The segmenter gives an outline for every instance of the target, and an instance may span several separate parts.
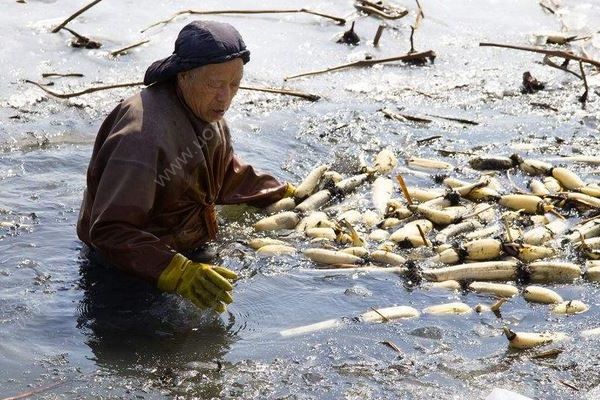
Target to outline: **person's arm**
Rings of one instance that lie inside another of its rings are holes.
[[[146,231],[157,190],[156,169],[151,161],[153,149],[133,150],[137,146],[136,139],[122,138],[110,138],[101,152],[111,152],[105,157],[106,162],[102,167],[93,204],[91,209],[89,234],[91,245],[103,255],[109,262],[122,269],[146,280],[156,283],[160,274],[167,266],[176,253],[173,249],[154,235]]]
[[[246,203],[258,207],[263,207],[273,203],[286,196],[289,189],[289,184],[280,182],[270,175],[263,173],[258,173],[252,166],[245,163],[236,156],[232,155],[231,160],[226,171],[223,183],[217,200],[218,204],[235,204]]]

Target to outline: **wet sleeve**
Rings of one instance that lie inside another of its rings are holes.
[[[155,282],[176,253],[173,249],[154,235],[144,230],[148,224],[157,191],[156,174],[158,154],[158,149],[152,145],[138,132],[130,132],[136,128],[136,122],[128,123],[124,117],[117,125],[110,137],[104,144],[99,157],[102,161],[99,166],[102,170],[98,175],[98,183],[90,218],[90,238],[92,246],[104,256],[109,262],[126,271],[151,282]]]
[[[218,204],[233,204],[246,203],[258,207],[264,207],[273,203],[281,199],[286,191],[286,184],[280,182],[270,175],[257,172],[252,166],[245,163],[231,152],[230,159],[224,176],[224,180],[218,198]]]

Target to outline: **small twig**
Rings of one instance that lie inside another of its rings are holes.
[[[490,307],[491,311],[495,312],[495,313],[499,312],[502,305],[508,301],[509,300],[505,298],[501,298]]]
[[[417,51],[415,51],[413,38],[414,38],[415,27],[414,26],[410,26],[411,31],[409,41],[410,39],[410,49],[408,53],[411,54],[415,53]]]
[[[126,52],[136,47],[138,47],[149,42],[151,40],[147,39],[126,46],[122,48],[115,50],[110,53],[111,56],[116,57],[116,56]]]
[[[433,149],[438,152],[443,156],[457,155],[465,155],[472,156],[477,155],[477,153],[465,151],[452,150],[442,149]]]
[[[42,77],[44,78],[59,77],[84,77],[84,75],[80,73],[42,73]]]
[[[541,108],[548,109],[552,111],[556,112],[560,111],[557,108],[545,103],[535,102],[530,102],[530,105],[533,106]]]
[[[430,123],[433,121],[431,120],[426,118],[409,115],[409,114],[394,112],[388,109],[384,109],[386,108],[380,110],[386,117],[393,120],[402,121],[406,121],[406,120],[415,122],[426,123]]]
[[[566,218],[559,213],[556,209],[552,208],[553,209],[549,209],[548,212],[556,216],[560,219],[562,220],[566,220]]]
[[[416,0],[417,6],[417,12],[414,24],[410,26],[411,31],[409,41],[410,39],[410,47],[409,54],[416,52],[414,45],[414,34],[416,30],[420,27],[421,20],[424,18],[424,14],[422,10],[421,6],[418,0]]]
[[[57,382],[44,386],[27,391],[14,396],[6,397],[1,400],[17,400],[26,398],[47,391],[63,384],[67,382],[67,379],[62,379]]]
[[[566,66],[562,66],[555,63],[551,60],[549,55],[545,55],[543,60],[543,64],[547,65],[553,68],[555,68],[568,73],[572,74],[582,80],[582,76],[573,71],[569,70]]]
[[[576,386],[569,382],[565,380],[559,380],[560,383],[576,391],[577,391],[581,390]]]
[[[476,216],[491,209],[493,205],[488,205],[488,206],[477,211],[466,215],[462,219],[465,220]],[[475,186],[474,186],[472,190],[475,190],[481,187],[483,187],[487,185],[487,183],[485,182],[480,182],[480,183]]]
[[[399,353],[402,353],[401,349],[394,343],[390,341],[384,341],[380,342],[380,343],[385,345],[389,347]]]
[[[555,10],[553,9],[549,6],[543,3],[545,2],[541,1],[540,0],[539,4],[542,8],[543,9],[551,13],[551,14],[555,14]]]
[[[589,89],[587,79],[584,71],[583,64],[583,63],[580,59],[579,64],[580,70],[583,80],[585,90],[583,94],[580,96],[579,100],[582,104],[582,109],[585,109],[586,104],[588,97]]]
[[[249,86],[240,86],[240,89],[253,91],[257,91],[270,93],[274,93],[292,96],[303,98],[310,101],[316,101],[322,98],[318,95],[283,89],[265,88]]]
[[[448,120],[470,125],[479,125],[479,122],[478,122],[471,120],[459,118],[452,117],[448,117],[431,114],[426,114],[432,117]]]
[[[580,222],[582,223],[586,223],[600,218],[600,214],[592,217],[590,217],[585,219]]]
[[[103,0],[94,0],[89,4],[78,11],[77,11],[72,15],[68,18],[63,21],[60,25],[57,25],[53,30],[52,28],[52,33],[55,33],[59,31],[63,28],[70,22],[81,15],[82,14],[102,1]]]
[[[358,61],[340,65],[320,70],[303,73],[286,77],[285,80],[288,80],[306,76],[321,74],[352,67],[367,67],[382,63],[385,63],[399,61],[408,62],[418,60],[429,59],[431,63],[435,59],[436,55],[433,51],[429,50],[429,51],[422,52],[381,59],[360,60]]]
[[[432,141],[433,141],[442,137],[441,135],[435,135],[430,137],[418,140],[415,142],[419,145]]]
[[[48,94],[57,98],[66,99],[105,90],[119,88],[138,86],[144,85],[144,82],[133,82],[93,87],[77,92],[69,93],[60,93],[49,90],[45,88],[39,83],[28,80],[24,82],[33,84],[41,89]]]
[[[87,37],[78,33],[71,29],[66,27],[60,28],[70,33],[76,38],[83,42],[86,41],[87,41],[91,40]]]
[[[403,178],[402,175],[397,175],[396,178],[398,182],[402,192],[409,205],[413,205],[413,202],[407,187]]]
[[[389,322],[390,320],[390,319],[381,313],[375,308],[374,307],[370,307],[370,309],[383,318],[383,322]]]
[[[383,32],[385,28],[385,25],[381,24],[382,25],[379,25],[377,30],[373,41],[373,45],[374,47],[378,47],[379,46],[379,42],[381,38]]]
[[[342,263],[338,263],[336,264],[332,264],[328,266],[324,266],[323,269],[332,268],[344,269],[347,268],[355,268],[358,266],[355,264]],[[331,248],[332,250],[335,249],[336,249],[333,245]]]
[[[84,47],[90,49],[96,49],[101,47],[103,45],[99,42],[91,39],[78,33],[71,29],[63,26],[62,30],[65,30],[72,34],[77,40],[71,40],[71,47]]]
[[[522,46],[492,43],[479,43],[479,47],[495,47],[512,49],[525,51],[543,54],[548,55],[554,57],[558,57],[570,60],[574,60],[579,61],[593,65],[600,68],[600,61],[598,61],[584,57],[578,56],[570,52],[564,51],[552,50],[548,50],[536,47]]]
[[[585,235],[580,231],[576,231],[579,233],[581,244],[581,248],[585,251],[589,251],[591,250],[590,246],[586,243],[585,239]]]
[[[420,18],[423,19],[425,18],[425,16],[421,5],[419,1],[420,0],[415,0],[418,8],[418,15],[420,15]]]
[[[424,243],[424,246],[428,247],[429,246],[424,232],[420,224],[416,224],[416,226],[422,239]]]
[[[187,14],[192,15],[211,15],[220,14],[224,15],[229,14],[270,14],[293,13],[305,13],[318,16],[336,21],[338,24],[343,25],[346,23],[346,19],[315,11],[308,9],[303,8],[299,9],[271,10],[195,10],[184,10],[177,12],[168,18],[157,22],[141,30],[141,34],[153,27],[163,24],[169,23],[179,16]]]
[[[407,91],[412,91],[420,95],[422,95],[429,98],[435,99],[437,97],[434,95],[432,95],[428,93],[421,91],[420,90],[408,87],[404,88],[403,88],[400,90]]]

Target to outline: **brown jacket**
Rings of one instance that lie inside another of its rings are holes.
[[[103,123],[98,133],[87,173],[87,185],[80,212],[77,228],[78,237],[115,265],[142,278],[155,282],[177,252],[191,251],[216,236],[215,204],[230,204],[247,203],[261,207],[280,199],[285,191],[285,186],[269,175],[257,173],[252,167],[241,162],[233,153],[229,131],[224,121],[209,124],[197,118],[185,104],[173,83],[168,82],[150,87],[124,101],[112,111]]]

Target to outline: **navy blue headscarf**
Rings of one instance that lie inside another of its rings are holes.
[[[245,65],[250,59],[250,53],[239,33],[234,27],[229,24],[212,21],[193,21],[184,27],[180,32],[175,43],[175,49],[172,55],[166,58],[152,63],[145,73],[144,84],[148,85],[173,78],[178,74],[204,65],[222,63],[240,57]]]

